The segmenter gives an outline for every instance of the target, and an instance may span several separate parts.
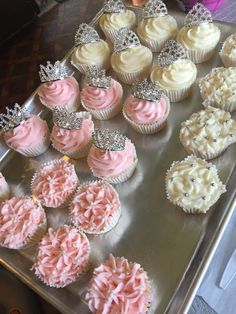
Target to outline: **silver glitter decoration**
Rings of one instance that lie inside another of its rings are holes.
[[[126,7],[122,0],[105,0],[104,5],[104,12],[107,13],[119,13],[124,12],[126,11]]]
[[[75,45],[77,46],[100,41],[100,38],[97,32],[94,28],[89,25],[85,23],[81,23],[76,33],[75,38]]]
[[[87,82],[90,86],[102,88],[110,88],[111,78],[110,76],[106,76],[106,74],[105,70],[99,69],[98,68],[96,65],[91,65],[90,67],[89,65],[87,69],[88,73],[86,79]]]
[[[180,59],[184,59],[187,58],[186,52],[183,46],[175,41],[176,40],[170,40],[168,41],[167,41],[164,47],[161,51],[157,59],[157,64],[161,67],[165,67],[170,65],[174,63]]]
[[[112,151],[120,151],[124,150],[125,146],[126,137],[119,132],[118,130],[100,129],[95,129],[95,130],[92,137],[93,137],[93,143],[98,149]]]
[[[68,112],[67,110],[59,108],[55,108],[53,111],[53,123],[59,127],[64,129],[71,130],[80,129],[82,125],[83,119],[84,118],[78,117],[76,112]]]
[[[129,48],[134,47],[140,45],[140,41],[137,35],[133,31],[126,27],[122,28],[121,28],[118,33],[114,43],[114,51],[116,52],[120,52]]]
[[[189,28],[196,26],[198,26],[203,23],[212,23],[212,17],[211,13],[204,5],[200,3],[196,3],[193,7],[189,12],[186,17],[184,23],[185,26]]]
[[[49,62],[51,61],[47,61],[47,65],[46,66],[42,65],[40,65],[40,69],[39,74],[41,82],[46,82],[50,81],[61,80],[69,76],[66,70],[65,66],[64,66],[59,62],[61,61],[56,61],[54,65]]]
[[[150,83],[146,80],[148,79],[143,79],[145,80],[141,81],[134,85],[132,92],[132,95],[137,98],[146,100],[154,102],[159,102],[163,94],[163,91],[161,90],[156,82]]]
[[[27,109],[23,108],[20,107],[19,104],[16,103],[13,109],[6,107],[7,113],[5,114],[0,114],[0,129],[1,127],[4,132],[10,131],[9,130],[13,129],[21,124],[25,121],[26,121],[30,114]]]
[[[168,14],[168,12],[166,6],[163,2],[164,1],[158,0],[150,0],[145,4],[144,9],[144,19],[159,17],[160,16],[164,16]]]

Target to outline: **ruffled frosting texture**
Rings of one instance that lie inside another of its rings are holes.
[[[114,13],[107,13],[103,14],[99,21],[100,26],[103,28],[117,30],[117,32],[120,28],[124,27],[133,28],[135,25],[136,21],[136,17],[134,12],[130,10],[126,10],[126,12]]]
[[[232,58],[236,58],[236,34],[233,34],[229,36],[225,41],[222,48],[220,53],[226,55],[227,55]]]

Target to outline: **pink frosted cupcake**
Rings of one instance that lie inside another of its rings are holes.
[[[121,211],[119,197],[115,189],[108,183],[104,181],[94,181],[88,182],[79,187],[73,199],[69,216],[74,225],[78,228],[86,233],[97,234],[101,234],[110,231],[117,223],[121,215]]]
[[[96,314],[107,313],[144,314],[148,312],[152,298],[151,285],[147,274],[143,269],[139,263],[132,263],[123,257],[121,258],[110,255],[109,259],[94,270],[93,277],[89,284],[85,298],[92,313]]]
[[[145,80],[136,84],[133,89],[132,94],[125,102],[123,110],[123,114],[125,118],[137,132],[144,134],[152,134],[157,132],[164,127],[168,116],[170,111],[170,104],[169,100],[160,89],[156,83],[148,83],[147,78]]]
[[[49,228],[47,234],[41,239],[36,256],[36,260],[32,268],[41,281],[42,281],[47,285],[51,287],[62,288],[76,281],[81,274],[86,270],[89,261],[90,247],[89,242],[85,234],[80,232],[75,228],[67,225],[53,229],[54,228]]]
[[[4,177],[0,171],[0,202],[4,201],[10,197],[10,188]]]
[[[78,83],[74,77],[68,75],[65,67],[57,60],[53,66],[48,60],[47,66],[40,65],[39,75],[42,83],[38,89],[38,93],[41,103],[51,110],[57,107],[62,107],[68,111],[72,112],[77,110],[79,106],[79,95],[80,91]]]
[[[44,206],[49,207],[56,208],[65,206],[70,200],[77,187],[79,181],[75,171],[74,165],[62,159],[58,159],[46,163],[40,166],[33,177],[31,187],[32,192],[39,200]]]
[[[9,109],[7,106],[7,114],[0,114],[0,126],[3,130],[4,134],[3,135],[5,141],[8,146],[12,149],[27,157],[34,157],[43,154],[48,148],[50,144],[49,137],[49,130],[46,121],[42,120],[39,116],[29,115],[25,109],[20,107],[18,104],[15,104],[14,109]]]
[[[96,119],[103,120],[111,119],[121,111],[122,107],[123,88],[120,83],[110,77],[106,77],[105,70],[99,70],[95,67],[89,67],[89,73],[87,79],[87,83],[83,89],[81,93],[81,103],[83,107],[93,115]]]
[[[51,134],[51,140],[54,148],[63,154],[68,156],[73,159],[78,159],[87,156],[87,155],[92,143],[92,133],[94,130],[94,125],[91,119],[91,114],[87,112],[76,112],[71,113],[64,110],[58,109],[53,110],[53,119],[54,125]]]
[[[1,204],[0,211],[0,246],[5,247],[12,249],[23,249],[28,247],[36,243],[40,240],[46,229],[46,224],[47,222],[45,212],[44,210],[38,201],[34,200],[29,196],[23,196],[19,197],[14,197],[8,200]]]
[[[136,167],[138,161],[134,145],[128,138],[123,135],[118,131],[113,131],[106,129],[101,130],[97,129],[93,135],[93,144],[89,152],[87,161],[90,168],[94,176],[98,177],[107,181],[114,184],[120,183],[125,181],[129,179],[133,174]]]

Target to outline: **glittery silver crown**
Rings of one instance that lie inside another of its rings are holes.
[[[83,119],[82,117],[78,117],[77,113],[75,112],[68,112],[67,110],[60,108],[55,108],[53,111],[53,123],[59,127],[64,129],[71,130],[80,129],[82,125]]]
[[[122,28],[121,28],[118,33],[114,43],[114,50],[115,52],[119,52],[126,49],[136,46],[140,45],[140,41],[137,35],[133,31],[126,27]]]
[[[186,52],[183,46],[175,41],[176,40],[170,40],[168,41],[167,41],[164,47],[161,51],[157,59],[157,64],[162,67],[168,66],[174,63],[178,60],[187,58]]]
[[[92,137],[93,137],[93,143],[98,149],[112,151],[119,151],[124,150],[125,146],[126,137],[119,132],[118,130],[100,129],[95,129],[95,130]]]
[[[185,26],[190,28],[196,26],[198,26],[203,23],[212,23],[212,17],[211,13],[204,5],[200,3],[196,3],[193,7],[189,12],[186,17],[184,23]]]
[[[59,62],[61,61],[56,61],[54,65],[49,62],[51,61],[47,61],[47,65],[45,67],[44,65],[40,65],[40,69],[39,74],[41,82],[46,82],[50,81],[61,80],[69,76],[65,67]]]
[[[163,94],[163,92],[159,87],[156,82],[150,83],[146,80],[148,79],[144,79],[144,80],[139,82],[135,84],[132,90],[132,95],[137,98],[146,100],[154,102],[159,102]]]
[[[2,131],[6,132],[18,126],[28,118],[30,114],[29,113],[27,109],[23,108],[20,107],[19,104],[16,103],[13,109],[6,107],[7,113],[5,114],[0,114],[0,127],[4,130]]]
[[[150,0],[145,4],[144,9],[144,17],[145,19],[158,17],[159,16],[163,16],[168,14],[168,12],[166,6],[163,2],[164,1],[158,0]]]
[[[126,7],[123,2],[122,0],[105,0],[104,5],[104,12],[107,13],[117,13],[124,12],[126,11]]]
[[[100,41],[100,38],[97,32],[94,28],[89,25],[85,23],[81,23],[75,35],[75,44],[76,46],[83,45],[89,43],[96,42]]]
[[[106,76],[106,74],[105,70],[101,69],[97,69],[99,68],[95,65],[91,65],[93,66],[89,66],[87,70],[88,70],[87,78],[86,79],[88,84],[91,86],[102,88],[109,88],[110,86],[111,78],[110,76]]]

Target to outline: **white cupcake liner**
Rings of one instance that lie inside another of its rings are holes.
[[[102,63],[98,64],[93,63],[89,64],[81,64],[77,63],[75,64],[71,59],[71,64],[78,70],[83,74],[86,75],[88,71],[88,67],[92,65],[96,65],[98,69],[103,69],[108,70],[110,67],[110,56],[108,59],[103,61]]]
[[[64,105],[57,104],[53,106],[48,104],[40,97],[39,98],[41,103],[46,107],[51,110],[55,109],[58,106],[60,108],[66,109],[67,111],[72,112],[77,111],[79,107],[79,103],[80,99],[79,94],[78,95],[75,99],[73,99],[66,104]]]
[[[99,25],[100,27],[108,40],[109,40],[113,45],[117,37],[119,30],[116,30],[111,28],[107,28],[100,24]],[[133,25],[125,26],[132,30],[134,30],[135,26],[135,24]]]
[[[225,67],[235,67],[236,65],[236,57],[231,57],[228,55],[221,52],[219,54],[223,64],[224,64]]]
[[[65,155],[71,158],[72,159],[78,159],[83,158],[87,156],[90,149],[92,145],[92,137],[87,143],[76,150],[74,151],[64,151],[59,149],[52,143],[53,148],[64,155]]]
[[[151,64],[146,67],[139,71],[138,71],[131,73],[126,72],[121,72],[113,68],[114,72],[116,73],[118,77],[122,82],[126,84],[131,85],[137,81],[137,80],[141,80],[147,77],[149,74],[151,70],[152,64]]]
[[[214,47],[209,49],[195,50],[191,50],[186,48],[186,51],[189,58],[193,63],[197,64],[202,63],[212,58],[215,53],[216,48]]]

